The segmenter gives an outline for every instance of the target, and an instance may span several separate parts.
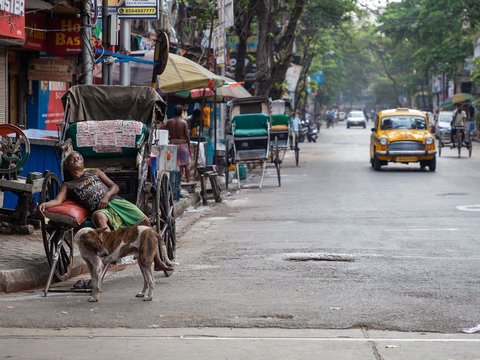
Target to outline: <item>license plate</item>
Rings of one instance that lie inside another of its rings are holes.
[[[417,161],[417,157],[398,157],[396,158],[397,162],[415,162]]]

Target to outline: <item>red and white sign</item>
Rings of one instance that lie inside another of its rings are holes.
[[[0,0],[0,37],[10,38],[24,40],[25,36],[25,4],[24,0]]]

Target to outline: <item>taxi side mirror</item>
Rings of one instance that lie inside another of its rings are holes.
[[[374,127],[370,129],[372,130],[370,131],[375,132],[376,130],[376,128]]]

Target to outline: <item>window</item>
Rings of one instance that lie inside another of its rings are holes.
[[[383,118],[382,121],[381,127],[383,130],[396,129],[413,129],[411,130],[417,129],[426,130],[426,122],[424,118],[406,115],[402,115],[400,116],[392,116]]]

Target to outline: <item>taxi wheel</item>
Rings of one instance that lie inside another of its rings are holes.
[[[376,157],[378,156],[374,155],[373,163],[373,167],[375,171],[380,171],[381,169],[381,161]]]
[[[430,161],[428,166],[430,171],[433,172],[436,170],[436,157],[433,157]]]

